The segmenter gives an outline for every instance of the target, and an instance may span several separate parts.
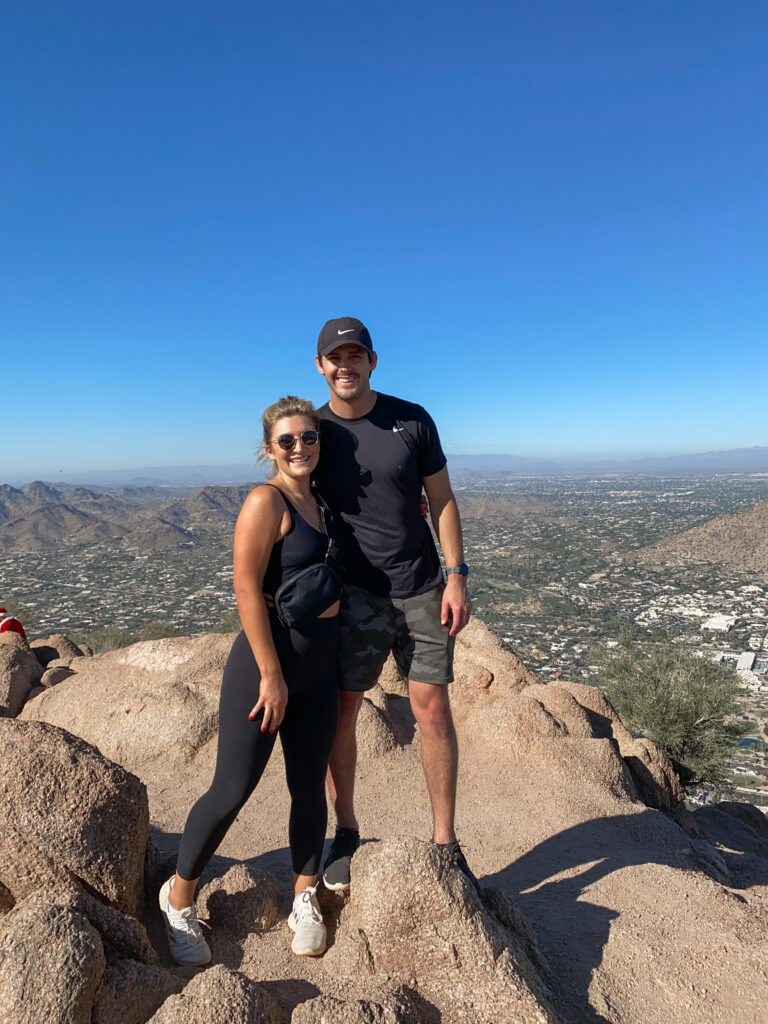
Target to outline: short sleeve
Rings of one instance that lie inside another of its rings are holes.
[[[422,479],[438,472],[446,465],[447,460],[442,448],[436,425],[430,415],[422,407],[418,407],[418,426],[417,435],[419,440],[418,451],[418,460],[419,472]]]

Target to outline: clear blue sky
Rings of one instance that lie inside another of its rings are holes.
[[[312,360],[318,330],[328,316],[351,314],[367,322],[381,358],[373,386],[421,402],[434,414],[448,451],[553,455],[677,452],[768,444],[766,423],[768,6],[763,0],[465,2],[212,2],[145,0],[54,3],[29,0],[3,18],[2,305],[2,427],[0,474],[177,464],[249,462],[262,408],[285,392],[326,400]]]

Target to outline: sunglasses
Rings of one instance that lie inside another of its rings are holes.
[[[304,430],[300,435],[295,435],[288,433],[282,434],[272,440],[284,451],[290,451],[294,449],[299,438],[304,446],[312,447],[317,444],[319,439],[318,431],[314,430]]]

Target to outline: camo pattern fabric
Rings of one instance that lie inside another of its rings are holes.
[[[341,600],[339,667],[341,689],[353,691],[366,691],[374,685],[391,650],[401,671],[408,679],[419,682],[446,684],[453,681],[453,659],[455,640],[440,622],[442,595],[445,587],[442,583],[437,587],[422,594],[404,598],[381,597],[350,584],[344,584]]]

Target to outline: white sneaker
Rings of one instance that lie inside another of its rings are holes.
[[[202,922],[198,920],[194,905],[179,911],[170,905],[168,897],[174,881],[173,876],[163,884],[159,894],[159,903],[166,930],[170,955],[178,964],[197,966],[203,966],[209,963],[212,957],[211,951],[201,931]]]
[[[295,933],[291,947],[292,951],[297,955],[320,956],[326,951],[326,930],[316,896],[317,885],[305,889],[296,896],[288,920],[288,925]]]

